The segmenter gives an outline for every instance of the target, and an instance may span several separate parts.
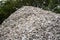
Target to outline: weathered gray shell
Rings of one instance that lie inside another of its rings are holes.
[[[29,6],[25,6],[19,9],[8,17],[2,24],[1,26],[0,24],[0,40],[60,40],[60,14],[52,13],[54,12],[44,10],[36,7]]]

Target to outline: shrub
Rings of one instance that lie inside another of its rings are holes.
[[[46,10],[50,10],[54,12],[60,13],[60,0],[15,0],[17,1],[13,0],[8,0],[4,3],[3,4],[1,0],[0,5],[0,23],[1,23],[12,13],[18,9],[23,6],[27,6],[25,5],[29,6],[33,6],[45,9]]]

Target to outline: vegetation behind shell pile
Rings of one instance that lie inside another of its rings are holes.
[[[18,9],[23,6],[33,6],[38,7],[43,9],[48,10],[55,12],[60,13],[60,0],[8,0],[6,1],[0,1],[0,24],[12,13]]]

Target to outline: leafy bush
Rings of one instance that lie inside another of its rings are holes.
[[[45,9],[46,10],[50,10],[55,12],[60,13],[60,0],[8,0],[4,3],[3,4],[1,0],[0,5],[0,24],[12,13],[18,9],[23,6],[33,6]]]

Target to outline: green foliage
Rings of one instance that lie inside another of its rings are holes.
[[[7,1],[7,2],[1,5],[0,8],[0,23],[2,23],[4,19],[6,19],[10,14],[16,10],[14,7],[15,3],[14,3],[11,1]]]
[[[13,0],[8,0],[4,3],[3,4],[1,0],[0,5],[0,23],[4,22],[2,21],[4,20],[12,13],[18,9],[19,8],[23,6],[33,6],[45,9],[46,10],[50,10],[55,12],[60,13],[60,0],[15,0],[17,1]]]

